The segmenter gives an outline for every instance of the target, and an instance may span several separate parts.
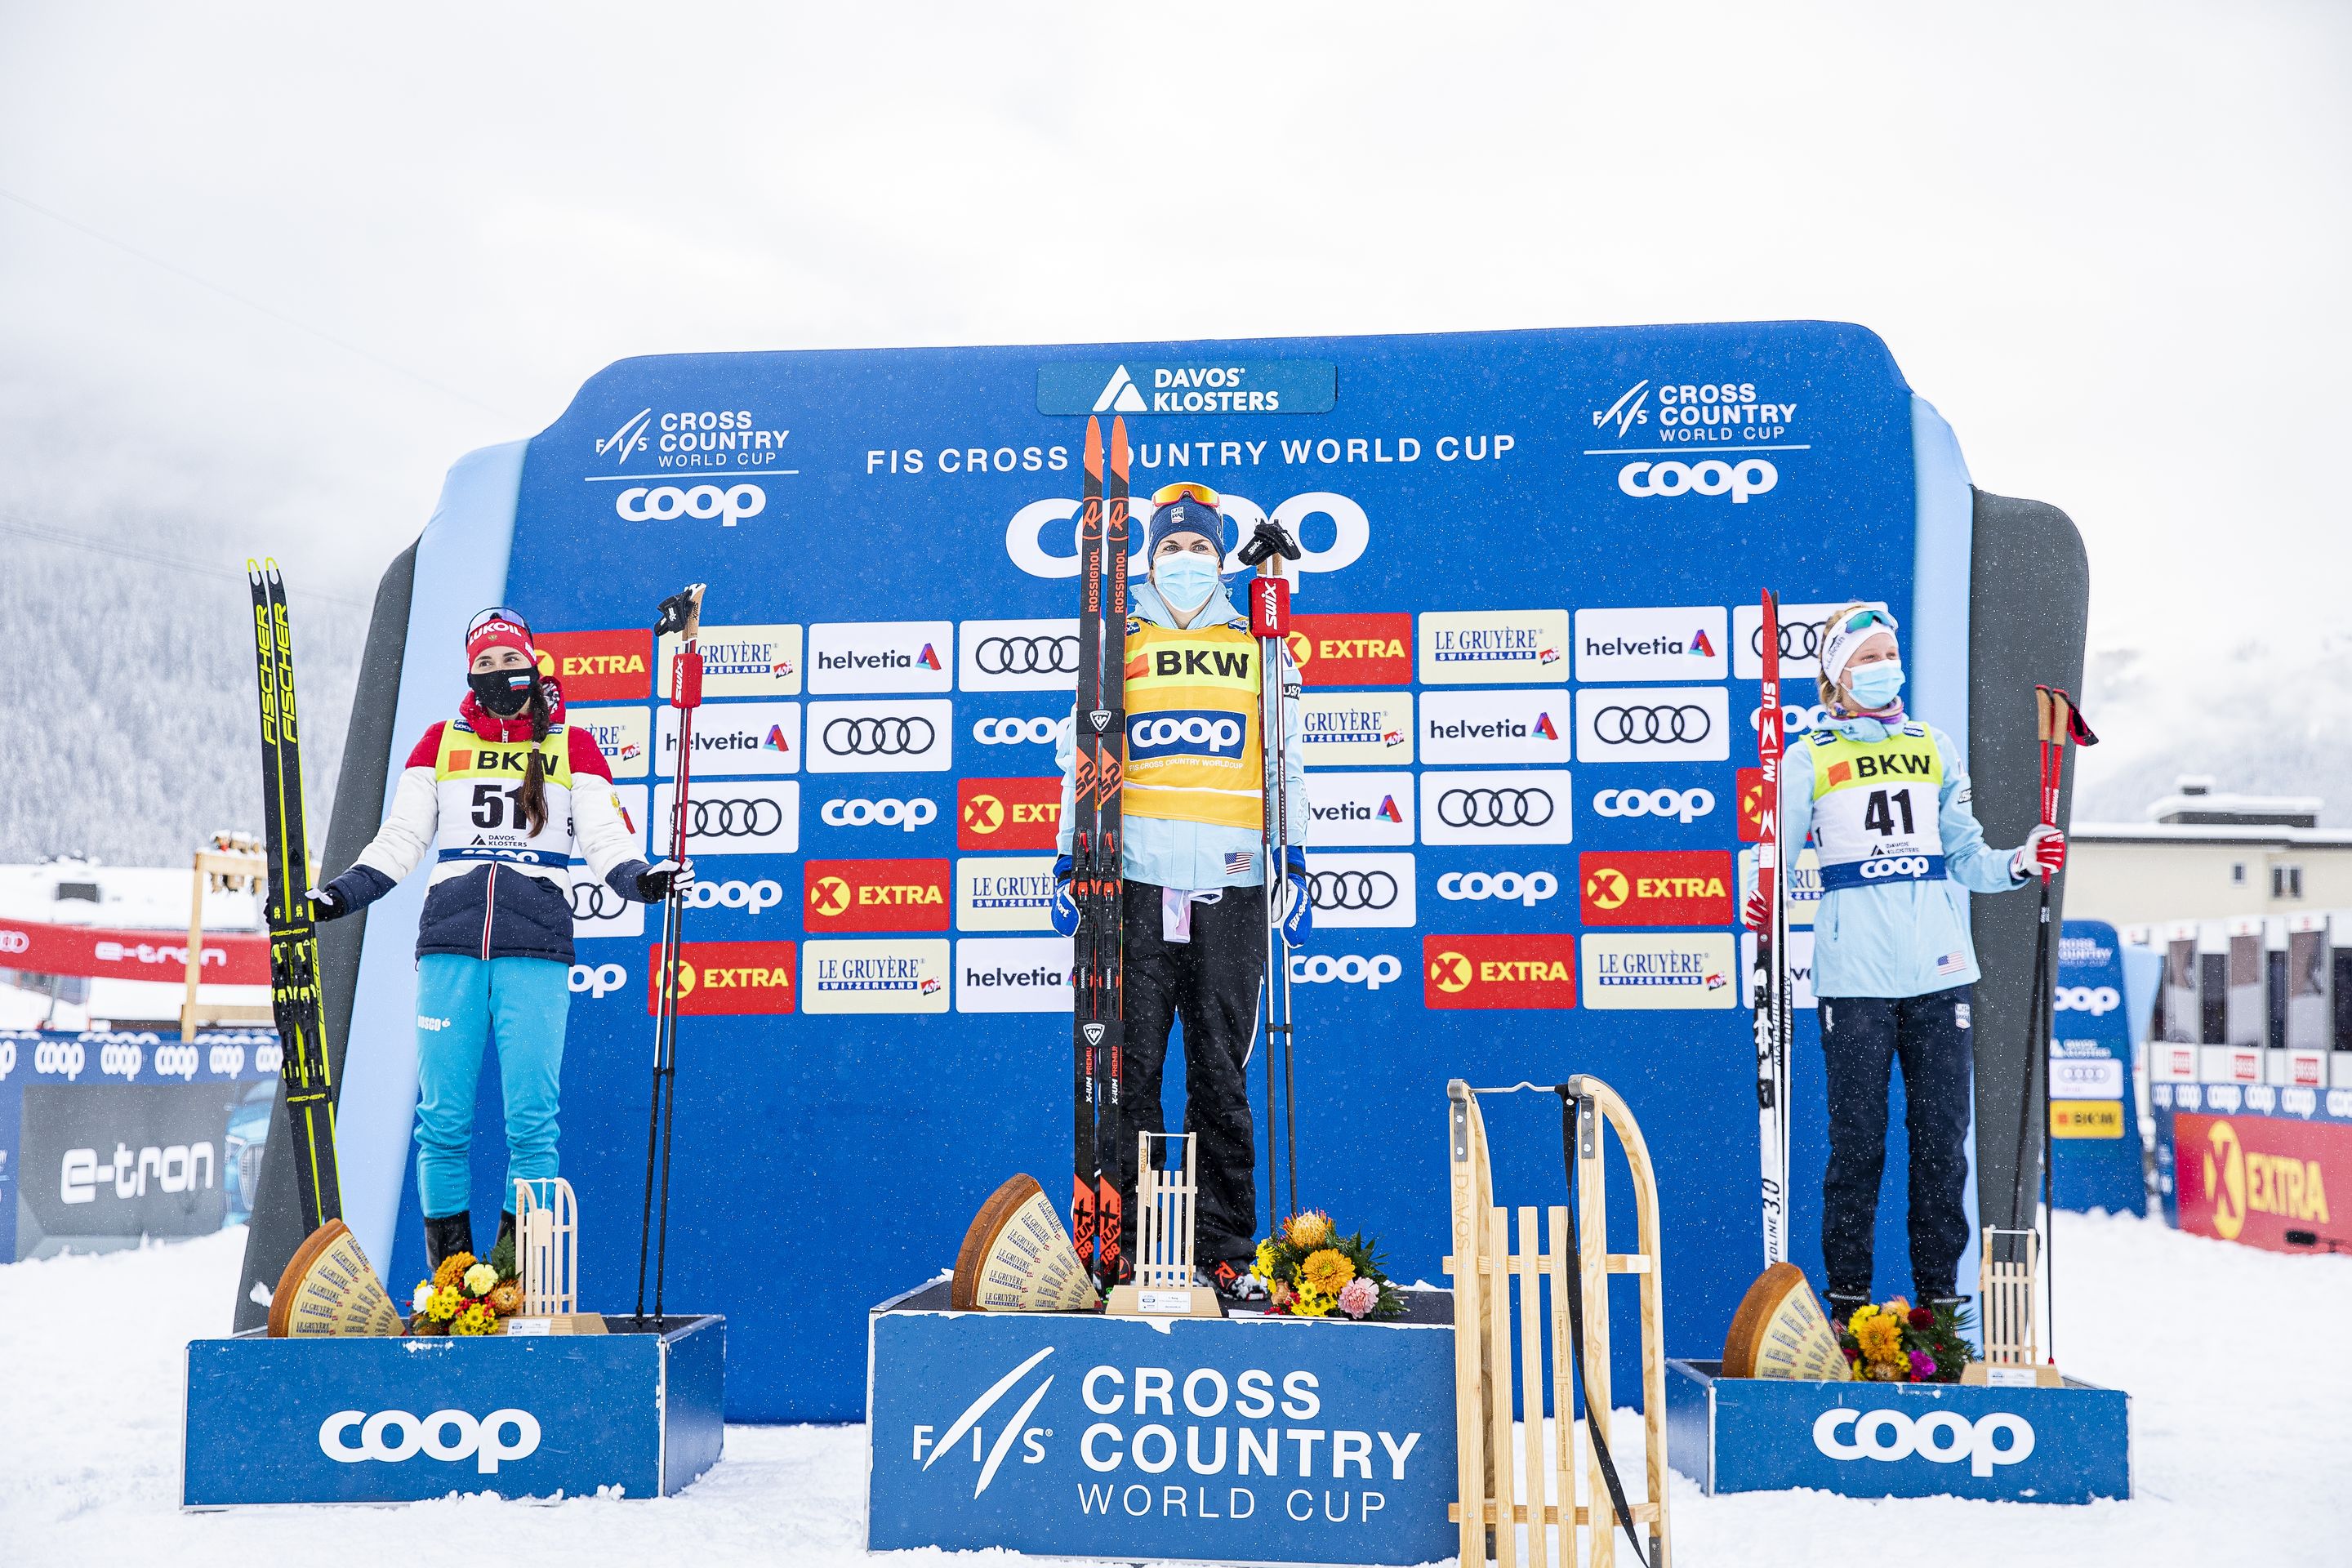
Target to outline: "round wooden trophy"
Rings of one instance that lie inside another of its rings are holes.
[[[1776,1378],[1806,1381],[1851,1381],[1853,1373],[1839,1342],[1800,1268],[1782,1261],[1769,1266],[1749,1288],[1732,1321],[1723,1353],[1720,1375],[1727,1377]]]
[[[982,1205],[968,1229],[952,1275],[950,1306],[956,1310],[1032,1311],[1092,1310],[1100,1299],[1055,1208],[1034,1178],[1022,1173],[1005,1182]]]
[[[270,1337],[369,1336],[398,1337],[405,1331],[403,1320],[344,1222],[333,1218],[306,1237],[282,1273],[271,1300],[267,1331]]]

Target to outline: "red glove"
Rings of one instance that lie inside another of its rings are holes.
[[[1769,910],[1763,893],[1759,889],[1751,892],[1747,901],[1744,913],[1745,924],[1749,931],[1761,934],[1766,931],[1769,919]]]
[[[2066,858],[2066,844],[2063,834],[2053,826],[2044,824],[2034,826],[2024,846],[2016,852],[2013,864],[2016,874],[2021,876],[2054,875],[2063,870]]]

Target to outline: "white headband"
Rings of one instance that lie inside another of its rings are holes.
[[[1884,608],[1872,605],[1846,612],[1843,617],[1833,619],[1824,629],[1819,663],[1825,679],[1841,685],[1846,666],[1864,643],[1881,630],[1892,634],[1900,630],[1897,623]]]

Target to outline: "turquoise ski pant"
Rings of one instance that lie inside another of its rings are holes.
[[[478,958],[435,952],[419,959],[417,1001],[419,1101],[416,1115],[417,1168],[421,1210],[427,1218],[443,1217],[470,1209],[470,1150],[485,1046],[496,1036],[509,1156],[501,1208],[512,1209],[514,1181],[553,1177],[556,1173],[561,1068],[568,1013],[570,966],[553,960],[530,957]]]

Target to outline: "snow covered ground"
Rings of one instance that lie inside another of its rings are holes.
[[[1686,1565],[1864,1563],[1986,1564],[2340,1563],[2352,1559],[2352,1361],[2343,1331],[2352,1301],[2352,1258],[2287,1258],[2177,1234],[2152,1221],[2066,1215],[2060,1220],[2058,1341],[2070,1372],[2132,1392],[2137,1499],[2078,1509],[1941,1500],[1860,1501],[1805,1491],[1706,1499],[1677,1476],[1673,1501],[1678,1562]],[[825,1564],[863,1559],[863,1428],[730,1426],[723,1464],[680,1497],[646,1502],[587,1499],[544,1505],[463,1497],[404,1508],[184,1514],[175,1507],[183,1342],[226,1330],[245,1237],[236,1229],[183,1244],[0,1266],[0,1560],[16,1568],[117,1561],[195,1565],[310,1559],[326,1541],[340,1565],[440,1562],[467,1543],[574,1568],[688,1560],[702,1564]],[[1638,1428],[1621,1411],[1622,1449],[1638,1448]]]

